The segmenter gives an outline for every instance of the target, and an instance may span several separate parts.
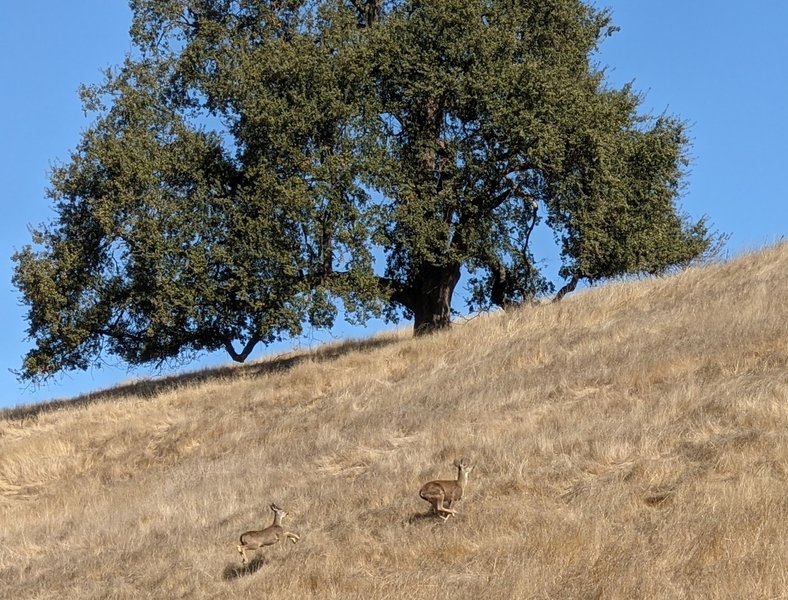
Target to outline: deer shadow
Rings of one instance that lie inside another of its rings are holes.
[[[264,556],[257,556],[247,563],[245,564],[229,564],[223,569],[222,578],[225,581],[231,581],[254,574],[262,568],[266,563]]]
[[[408,520],[408,524],[412,525],[423,522],[435,524],[444,524],[450,519],[443,519],[436,513],[432,509],[428,509],[428,511],[423,513],[413,513]]]

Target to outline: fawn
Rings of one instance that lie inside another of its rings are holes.
[[[273,503],[269,505],[274,514],[274,521],[271,525],[261,530],[254,530],[245,532],[240,537],[240,543],[237,547],[242,559],[242,565],[248,562],[245,550],[256,550],[264,546],[274,545],[283,539],[289,539],[295,544],[300,538],[294,533],[285,530],[282,526],[282,520],[288,513]]]
[[[436,514],[446,521],[450,515],[456,514],[456,510],[452,509],[452,504],[462,498],[464,488],[467,484],[469,474],[473,468],[467,460],[463,458],[459,461],[455,461],[454,465],[458,470],[458,475],[456,480],[437,480],[426,483],[421,489],[419,493],[420,497],[429,502],[432,506],[433,514]]]

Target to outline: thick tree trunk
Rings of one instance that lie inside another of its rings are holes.
[[[454,290],[460,278],[460,265],[450,265],[448,266],[428,266],[423,268],[419,274],[416,282],[411,291],[411,301],[408,307],[414,314],[414,335],[424,335],[449,327],[451,323],[451,303]]]

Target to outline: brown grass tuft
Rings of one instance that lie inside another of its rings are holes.
[[[788,313],[788,245],[783,244],[727,262],[689,270],[675,277],[603,286],[551,304],[477,318],[442,334],[416,340],[401,332],[163,382],[129,386],[49,407],[24,407],[0,414],[0,598],[233,598],[265,595],[277,598],[436,598],[591,598],[788,598]],[[453,475],[452,460],[466,455],[476,466],[457,514],[445,523],[423,516],[430,507],[417,496],[423,482]],[[234,549],[240,532],[269,524],[271,501],[289,510],[288,525],[302,541],[265,548],[243,568]]]

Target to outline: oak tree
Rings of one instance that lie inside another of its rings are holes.
[[[642,98],[630,85],[614,88],[595,59],[600,42],[615,31],[609,12],[577,0],[132,0],[131,52],[122,65],[108,71],[102,83],[81,90],[85,108],[96,117],[67,161],[52,171],[50,194],[57,216],[32,230],[32,244],[15,253],[14,281],[27,307],[31,348],[19,375],[37,381],[63,370],[88,368],[107,353],[134,365],[180,359],[223,348],[236,360],[244,361],[256,346],[299,334],[304,326],[331,327],[341,308],[346,317],[361,323],[371,316],[412,317],[417,334],[449,326],[455,289],[464,268],[471,275],[471,307],[513,306],[554,290],[532,253],[531,234],[540,221],[552,229],[561,254],[562,295],[582,281],[594,282],[626,274],[659,274],[703,256],[715,241],[704,220],[690,221],[677,209],[687,163],[688,139],[680,118],[642,113]]]

